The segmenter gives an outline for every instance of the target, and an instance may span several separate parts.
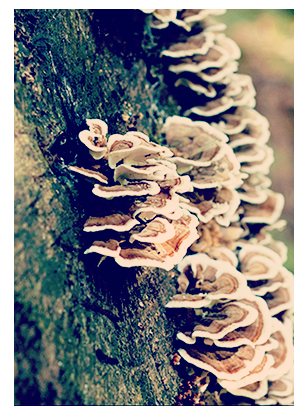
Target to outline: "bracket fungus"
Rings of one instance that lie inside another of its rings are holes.
[[[124,267],[141,266],[153,266],[169,270],[179,263],[189,247],[198,237],[196,228],[199,222],[196,216],[191,214],[186,209],[180,208],[178,192],[190,191],[192,187],[188,176],[179,176],[176,170],[176,165],[171,158],[173,154],[170,149],[149,141],[149,136],[139,132],[129,132],[125,135],[115,134],[106,139],[107,128],[106,124],[99,120],[86,120],[91,130],[87,133],[83,132],[82,137],[88,137],[99,133],[103,138],[103,145],[106,149],[103,163],[94,171],[92,165],[81,166],[69,166],[69,170],[99,182],[93,185],[92,193],[96,196],[107,201],[117,200],[105,215],[99,209],[85,222],[84,230],[94,235],[94,239],[91,245],[85,252],[86,254],[95,253],[113,257],[118,264]],[[93,148],[86,142],[91,154]]]
[[[269,230],[283,228],[284,222],[279,220],[284,204],[284,197],[270,189],[271,181],[267,176],[274,159],[271,147],[267,144],[270,137],[268,120],[254,109],[256,92],[250,76],[237,73],[241,51],[236,43],[220,32],[225,26],[211,21],[211,16],[222,14],[225,10],[195,9],[140,9],[148,16],[146,20],[152,30],[171,28],[179,38],[178,43],[173,40],[161,51],[162,62],[170,72],[168,77],[177,88],[180,115],[168,116],[162,128],[167,147],[151,142],[146,134],[136,131],[108,136],[108,125],[100,119],[87,119],[88,130],[81,131],[79,138],[89,150],[90,157],[78,166],[68,166],[69,170],[93,184],[92,195],[97,201],[83,229],[92,240],[85,254],[95,253],[111,257],[122,267],[149,266],[170,270],[177,265],[178,273],[178,292],[166,304],[171,313],[182,314],[177,336],[181,346],[177,353],[187,362],[212,374],[219,385],[233,395],[253,399],[257,405],[294,404],[293,344],[294,276],[283,265],[287,258],[287,247],[271,238]]]

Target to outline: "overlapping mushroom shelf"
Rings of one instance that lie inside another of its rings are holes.
[[[173,159],[177,166],[177,170],[179,174],[189,174],[193,186],[193,190],[182,194],[179,205],[196,214],[201,222],[206,223],[214,218],[217,223],[224,226],[229,226],[234,219],[236,211],[240,204],[240,198],[236,190],[243,182],[248,175],[240,172],[240,164],[232,149],[227,143],[228,137],[205,122],[197,121],[193,122],[190,118],[174,116],[167,119],[162,131],[165,135],[168,147],[172,150],[175,156]]]
[[[79,135],[80,140],[88,147],[90,158],[86,160],[83,166],[69,166],[70,170],[96,182],[93,187],[92,192],[100,200],[98,206],[91,217],[86,222],[83,230],[94,235],[92,243],[85,253],[96,253],[113,257],[118,264],[124,267],[139,266],[155,266],[169,270],[181,261],[190,245],[198,238],[197,230],[198,218],[179,205],[180,193],[192,190],[189,176],[179,176],[177,172],[177,166],[171,158],[173,153],[167,148],[151,142],[145,134],[138,132],[129,132],[125,135],[115,134],[106,139],[107,125],[100,120],[86,120],[90,129],[82,131]]]
[[[187,310],[181,316],[181,326],[177,335],[182,344],[178,352],[182,358],[191,364],[215,375],[219,384],[233,395],[242,396],[257,400],[258,404],[288,403],[293,401],[294,391],[291,381],[293,374],[289,372],[293,365],[294,353],[292,340],[293,322],[290,317],[294,306],[294,276],[282,265],[283,259],[278,253],[267,247],[251,243],[240,243],[241,247],[236,254],[227,248],[215,248],[212,253],[186,256],[179,265],[178,292],[166,306],[170,308]],[[278,388],[283,395],[279,395]]]
[[[164,15],[167,20],[161,20],[168,24],[177,19],[182,22],[190,22],[190,28],[182,31],[187,34],[181,42],[173,44],[161,53],[170,72],[176,75],[175,85],[190,91],[188,94],[183,92],[180,102],[184,109],[189,101],[193,106],[185,110],[184,115],[200,120],[204,119],[214,127],[227,135],[229,145],[241,166],[240,171],[247,174],[247,178],[243,180],[237,190],[239,199],[242,205],[242,222],[251,224],[256,223],[273,224],[279,216],[283,208],[284,200],[282,195],[270,190],[271,182],[267,175],[270,167],[274,160],[273,151],[267,144],[270,135],[268,121],[254,109],[255,105],[255,90],[250,76],[237,73],[238,67],[237,61],[241,55],[240,49],[235,42],[219,32],[224,29],[223,25],[216,25],[206,17],[214,12],[218,14],[219,10],[207,12],[206,10],[187,10],[153,10],[153,18],[160,19],[159,15]],[[237,205],[237,196],[234,195],[234,201]],[[183,141],[181,147],[185,146]]]
[[[286,224],[279,219],[284,205],[284,196],[270,189],[271,181],[267,176],[274,160],[273,151],[267,144],[270,136],[268,120],[254,109],[256,91],[249,76],[237,73],[241,53],[237,44],[220,32],[226,27],[212,20],[213,15],[223,14],[224,10],[189,9],[163,10],[150,9],[142,11],[151,14],[147,20],[152,29],[163,29],[176,25],[180,41],[169,44],[160,54],[170,76],[166,79],[174,83],[174,92],[185,117],[174,116],[168,118],[162,130],[168,146],[174,154],[173,158],[179,174],[189,175],[194,189],[180,195],[180,206],[197,215],[200,221],[198,228],[199,238],[190,246],[190,250],[198,254],[184,258],[178,268],[181,274],[178,280],[179,292],[166,306],[173,308],[184,308],[187,314],[178,337],[184,344],[178,353],[187,361],[214,374],[219,384],[233,394],[251,398],[262,404],[293,404],[293,371],[288,373],[293,364],[293,303],[294,293],[293,276],[282,264],[287,260],[287,248],[280,242],[274,241],[269,232],[273,229],[282,229]]]

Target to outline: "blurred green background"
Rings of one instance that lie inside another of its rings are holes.
[[[272,181],[272,189],[283,194],[285,198],[285,205],[282,218],[287,220],[288,224],[285,230],[272,232],[274,239],[283,241],[288,247],[288,260],[284,265],[294,273],[294,217],[293,213],[294,203],[294,10],[242,9],[230,9],[217,19],[227,24],[226,35],[234,40],[241,47],[242,54],[238,72],[251,75],[257,93],[256,98],[256,110],[268,118],[270,125],[271,137],[268,143],[275,151],[275,161],[271,168],[270,176]]]

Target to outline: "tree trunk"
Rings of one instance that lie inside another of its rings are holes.
[[[108,123],[110,134],[123,133],[131,128],[147,133],[152,139],[161,126],[163,116],[178,112],[177,103],[169,98],[168,88],[162,81],[159,58],[160,50],[159,40],[154,38],[145,26],[145,14],[133,10],[16,10],[15,15],[15,222],[15,405],[170,405],[174,403],[181,379],[169,361],[175,351],[173,327],[166,314],[165,305],[175,291],[175,273],[145,267],[121,268],[110,258],[104,259],[97,268],[98,254],[85,261],[83,256],[84,246],[81,229],[87,212],[85,195],[82,184],[66,170],[65,165],[75,160],[79,146],[77,135],[82,129],[86,118],[100,118]]]

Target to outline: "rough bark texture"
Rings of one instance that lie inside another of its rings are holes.
[[[165,272],[151,268],[119,268],[112,259],[105,259],[97,269],[98,255],[93,255],[84,263],[81,227],[86,213],[87,195],[83,190],[83,185],[65,169],[64,165],[74,160],[80,148],[76,134],[84,128],[85,118],[101,118],[109,124],[109,134],[125,132],[129,128],[137,128],[153,137],[162,123],[161,116],[177,112],[177,104],[169,99],[168,89],[156,72],[154,63],[159,59],[160,46],[144,26],[144,14],[133,10],[16,10],[15,15],[15,98],[16,106],[15,139],[15,405],[173,405],[181,379],[169,361],[175,350],[173,342],[174,334],[164,306],[175,290],[174,272]]]

